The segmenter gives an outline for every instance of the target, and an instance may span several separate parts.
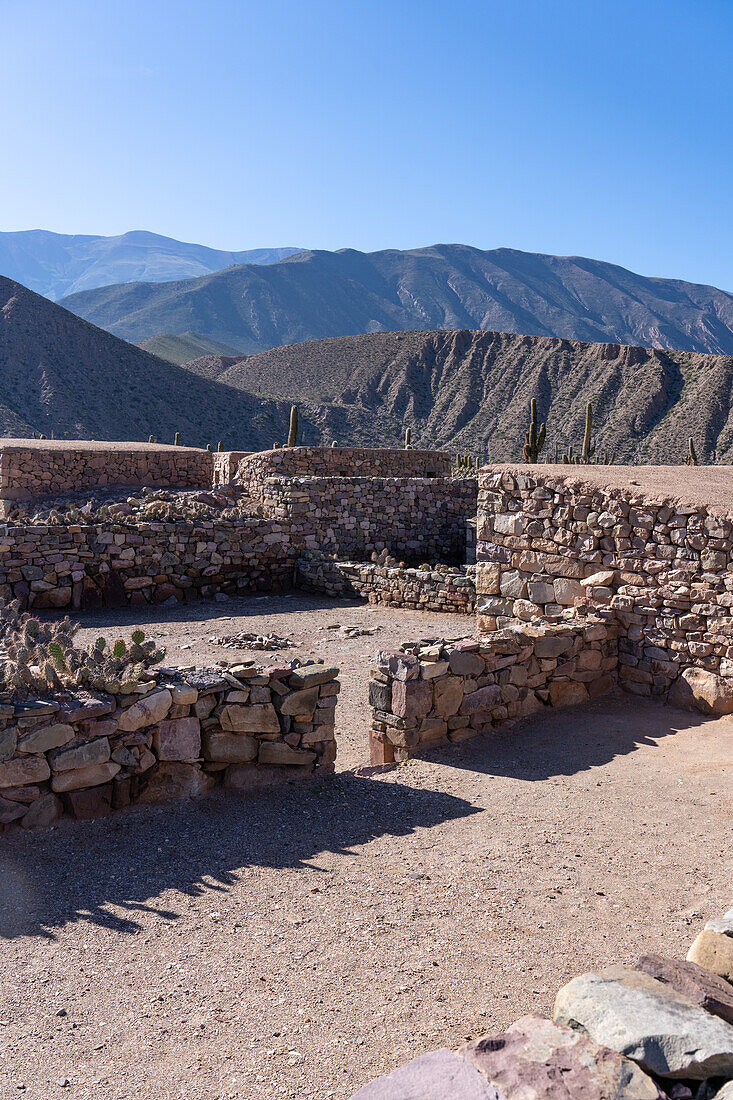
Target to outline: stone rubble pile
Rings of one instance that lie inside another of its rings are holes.
[[[455,1052],[443,1049],[425,1054],[360,1089],[351,1100],[628,1100],[731,1100],[733,1096],[733,913],[731,909],[723,918],[709,922],[694,944],[709,934],[705,964],[647,955],[638,959],[634,967],[611,966],[575,977],[557,993],[552,1020],[536,1015],[523,1016],[502,1033],[490,1033],[467,1043]]]
[[[617,627],[613,615],[601,609],[582,614],[576,609],[555,623],[516,623],[482,636],[480,640],[405,644],[401,650],[378,652],[369,687],[369,700],[373,709],[370,736],[370,762],[376,765],[402,761],[441,741],[461,741],[499,725],[553,707],[583,703],[612,689],[617,662]]]
[[[262,668],[241,662],[228,669],[159,670],[135,695],[58,693],[54,698],[0,702],[0,830],[18,824],[28,829],[51,825],[63,812],[78,818],[93,817],[130,804],[197,795],[219,784],[229,788],[246,789],[312,774],[331,774],[336,754],[335,712],[340,686],[336,667],[296,661]]]
[[[231,522],[261,513],[261,507],[241,490],[230,486],[220,486],[212,490],[190,490],[156,489],[144,485],[138,492],[131,494],[115,490],[68,494],[61,496],[9,505],[6,511],[6,523],[36,525],[99,524],[106,520],[134,524],[159,520],[174,520],[190,521],[208,519]]]
[[[226,648],[237,649],[280,650],[293,647],[295,643],[290,636],[283,637],[274,633],[268,634],[262,634],[243,631],[234,634],[221,636],[210,635],[208,641]]]

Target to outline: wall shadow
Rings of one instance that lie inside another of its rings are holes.
[[[614,694],[588,704],[543,712],[521,720],[514,726],[501,726],[456,745],[442,747],[420,754],[422,759],[484,774],[538,781],[560,776],[572,776],[634,752],[641,746],[654,746],[657,740],[674,734],[680,730],[700,726],[711,720],[699,714],[683,711],[663,703],[628,695]]]
[[[0,938],[34,935],[54,938],[54,930],[79,920],[132,935],[141,928],[135,914],[149,911],[164,919],[175,920],[179,914],[149,902],[165,890],[176,890],[191,897],[210,891],[226,892],[242,867],[299,868],[322,852],[345,853],[358,860],[359,848],[378,836],[408,836],[412,831],[481,812],[466,800],[442,792],[414,789],[396,782],[378,782],[346,772],[318,780],[285,784],[260,792],[217,792],[197,800],[130,809],[93,822],[62,821],[55,829],[34,833],[8,832],[0,850]]]

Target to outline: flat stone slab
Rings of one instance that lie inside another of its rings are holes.
[[[465,1045],[456,1052],[474,1065],[495,1089],[510,1100],[605,1100],[615,1097],[631,1100],[660,1100],[664,1095],[652,1079],[635,1063],[614,1050],[598,1045],[586,1035],[537,1015],[528,1015],[519,1019],[503,1033],[484,1036]]]
[[[386,1076],[381,1076],[352,1095],[352,1100],[509,1100],[488,1083],[484,1077],[464,1059],[445,1048],[422,1055]]]
[[[733,1025],[733,985],[695,963],[662,957],[657,955],[644,955],[637,960],[635,968],[668,985],[677,992],[688,997],[705,1010]]]
[[[555,1001],[554,1021],[586,1032],[594,1041],[619,1052],[638,1063],[647,1071],[666,1077],[702,1080],[714,1076],[733,1077],[733,1026],[701,1009],[692,999],[644,973],[619,967],[610,967],[597,972],[591,972],[578,976],[560,990]]]

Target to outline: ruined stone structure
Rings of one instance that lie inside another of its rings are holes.
[[[139,486],[194,488],[210,488],[213,477],[213,457],[209,451],[158,444],[81,441],[3,439],[0,448],[0,515],[5,515],[9,503],[66,492],[74,492],[92,487]]]
[[[335,712],[339,687],[338,669],[315,663],[307,665],[287,664],[263,668],[243,664],[228,670],[191,670],[180,674],[160,672],[137,695],[61,695],[53,699],[0,703],[0,829],[17,824],[30,829],[49,825],[64,812],[78,818],[92,817],[134,803],[198,795],[218,785],[243,790],[313,774],[330,774],[336,757]]]
[[[322,593],[334,597],[367,599],[369,603],[419,610],[472,614],[475,609],[475,566],[467,566],[423,568],[380,565],[372,562],[354,562],[338,561],[320,554],[299,558],[296,564],[295,584],[298,588]]]

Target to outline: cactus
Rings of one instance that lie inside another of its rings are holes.
[[[410,426],[405,429],[404,445],[404,449],[410,449],[412,445],[412,432]]]
[[[287,443],[288,448],[297,446],[298,430],[298,406],[294,404],[291,408],[290,416],[289,431]]]
[[[573,447],[570,443],[567,453],[562,457],[563,464],[572,464],[577,462],[577,460],[573,455]]]
[[[592,443],[592,406],[590,402],[586,405],[585,428],[580,463],[585,464],[590,464],[591,459],[595,454],[595,447]]]
[[[217,450],[220,454],[224,449],[222,440],[219,440]]]
[[[212,450],[212,445],[209,443],[207,443],[206,447],[207,451],[211,452]]]
[[[149,436],[148,443],[152,444],[156,443],[156,439],[154,435],[150,434]]]
[[[688,447],[689,451],[687,459],[685,460],[685,464],[689,466],[698,466],[698,461],[693,439],[691,436],[688,441]]]
[[[174,439],[174,446],[180,446],[180,433],[176,431]]]
[[[546,424],[544,423],[538,427],[538,421],[537,404],[536,399],[532,398],[530,406],[530,425],[529,429],[525,434],[525,443],[523,447],[523,457],[526,462],[531,463],[537,463],[540,453],[545,445],[546,435]]]

